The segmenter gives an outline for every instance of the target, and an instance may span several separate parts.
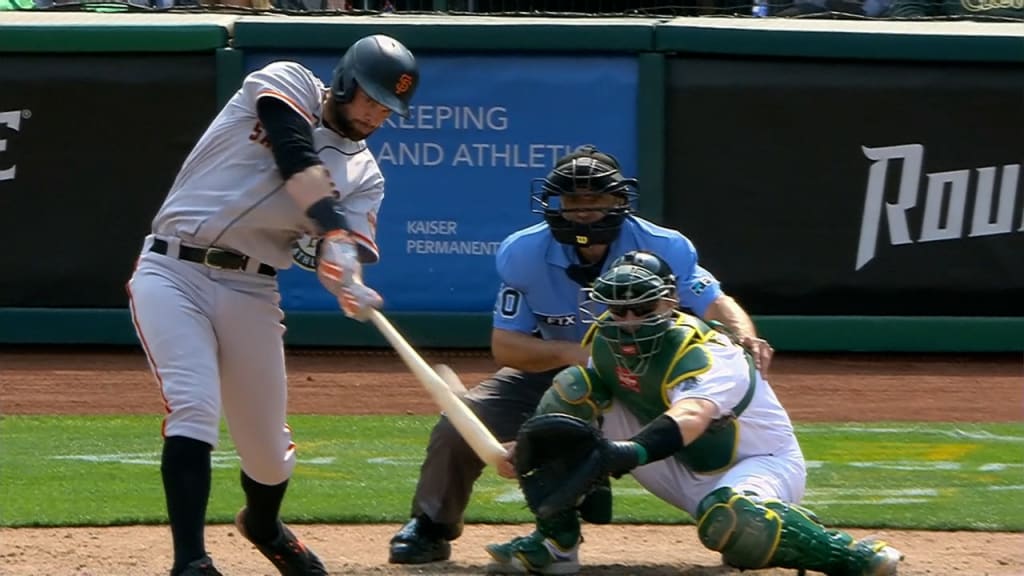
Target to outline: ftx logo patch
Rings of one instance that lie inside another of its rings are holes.
[[[542,316],[543,321],[546,325],[564,327],[575,326],[576,322],[575,315],[565,315],[561,316]]]

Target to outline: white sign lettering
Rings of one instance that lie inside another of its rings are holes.
[[[972,171],[977,174],[969,237],[975,237],[1011,233],[1021,164],[1002,165],[997,208],[993,219],[992,209],[996,175],[1000,168],[990,166],[924,174],[927,181],[920,232],[917,242],[930,242],[963,238],[970,180]],[[873,162],[869,170],[855,269],[859,270],[876,257],[878,237],[884,212],[890,245],[914,244],[910,231],[907,213],[917,205],[925,147],[921,143],[873,148],[862,146],[864,156]],[[902,160],[902,166],[896,202],[885,202],[888,166],[892,160]],[[1017,231],[1024,231],[1024,221]]]
[[[15,111],[0,112],[0,127],[5,127],[17,133],[20,129],[22,118],[30,118],[31,114],[29,110],[13,110]],[[10,180],[14,180],[16,176],[16,165],[12,164],[6,167],[0,161],[0,181]],[[4,138],[0,138],[0,153],[5,152],[8,148],[8,139]],[[1,135],[4,130],[0,130]]]

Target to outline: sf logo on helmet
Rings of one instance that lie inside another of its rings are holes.
[[[405,93],[411,89],[413,84],[413,78],[408,74],[402,74],[396,83],[395,87],[395,91],[396,95],[400,95]]]

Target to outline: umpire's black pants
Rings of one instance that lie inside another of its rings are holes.
[[[443,416],[432,430],[412,505],[412,517],[424,514],[434,522],[448,526],[448,538],[453,539],[461,535],[464,512],[468,505],[474,484],[486,467],[447,418]],[[533,373],[507,368],[503,368],[492,376],[469,390],[463,400],[501,443],[514,440],[519,428],[534,412],[545,391],[550,387],[553,377],[561,368],[545,372]]]

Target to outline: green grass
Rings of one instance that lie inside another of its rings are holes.
[[[803,502],[831,526],[1024,531],[1024,424],[936,424],[798,425],[798,433],[809,465],[808,492]],[[160,417],[136,416],[47,417],[9,416],[0,419],[0,526],[102,525],[165,522],[160,470]],[[291,416],[300,459],[282,515],[291,522],[401,522],[407,514],[433,417],[328,416]],[[518,522],[530,519],[514,482],[499,478],[488,468],[478,483],[467,517],[468,522]],[[238,484],[238,460],[226,432],[222,431],[222,444],[214,453],[214,486],[208,514],[211,523],[229,522],[244,499]],[[617,522],[688,523],[690,517],[645,493],[631,478],[615,482],[615,517]]]

